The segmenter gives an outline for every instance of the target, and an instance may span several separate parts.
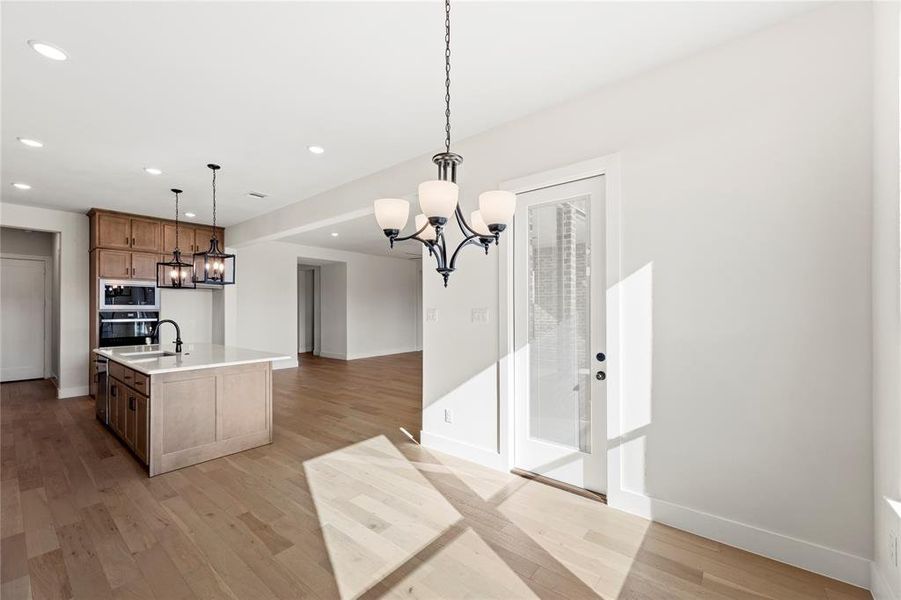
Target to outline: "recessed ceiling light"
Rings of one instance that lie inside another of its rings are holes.
[[[23,144],[30,147],[39,148],[43,147],[43,143],[37,140],[27,138],[17,137],[17,140]]]
[[[308,149],[311,153],[316,154],[322,154],[326,151],[325,150],[322,146],[314,145],[310,145],[312,146],[308,146]]]
[[[339,235],[339,233],[337,232],[332,232],[330,235],[333,237],[338,237]]]
[[[184,216],[188,218],[192,218],[196,217],[196,214],[192,212],[186,212],[185,211]]]
[[[144,169],[148,174],[155,175],[160,175],[162,174],[162,170],[158,168],[150,167],[145,167]]]
[[[15,188],[22,190],[30,190],[32,186],[26,183],[17,182],[12,184]]]
[[[28,40],[28,44],[37,52],[46,58],[57,61],[63,61],[67,59],[67,54],[60,48],[48,43],[36,40]]]

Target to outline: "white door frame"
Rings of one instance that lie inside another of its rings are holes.
[[[610,282],[618,282],[621,277],[621,213],[620,154],[613,154],[516,179],[502,182],[500,188],[517,194],[604,175],[606,203],[606,235],[607,319],[607,410],[608,430],[610,419],[615,417],[617,423],[621,391],[619,374],[621,353],[617,351],[619,336],[619,303],[609,296]],[[498,452],[502,464],[508,470],[514,467],[514,362],[514,293],[513,274],[514,268],[512,235],[504,236],[510,243],[501,244],[503,249],[499,254],[498,342],[499,346],[498,375]],[[608,492],[611,475],[608,455]]]
[[[45,379],[54,376],[59,376],[53,374],[51,369],[52,365],[52,310],[53,288],[53,274],[52,263],[53,257],[45,256],[27,255],[8,253],[0,253],[0,259],[13,259],[37,261],[43,263],[44,271],[44,345],[43,376]]]

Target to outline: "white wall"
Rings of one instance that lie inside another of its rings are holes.
[[[898,536],[901,531],[901,447],[901,312],[899,252],[901,248],[899,240],[899,204],[901,197],[899,190],[899,77],[899,3],[883,2],[874,6],[874,192],[872,273],[873,295],[874,407],[875,511],[873,592],[876,599],[901,598],[901,572],[889,559],[890,535]],[[899,509],[893,509],[889,500],[896,502]]]
[[[4,203],[0,205],[0,225],[40,231],[60,233],[60,284],[58,396],[65,397],[88,394],[89,326],[89,255],[89,222],[86,215],[55,210]]]
[[[345,360],[348,353],[348,332],[349,328],[348,317],[348,265],[344,263],[323,264],[320,269],[320,356]]]
[[[219,290],[202,289],[184,290],[160,289],[160,319],[171,319],[177,322],[180,328],[182,340],[185,344],[198,343],[213,343],[213,323],[218,318],[218,314],[214,309],[214,296],[221,294]],[[175,328],[170,325],[163,325],[160,334],[160,342],[170,349],[175,337]]]
[[[54,233],[3,227],[0,231],[0,253],[53,257]]]
[[[676,509],[656,518],[864,585],[872,549],[872,467],[870,254],[872,119],[871,5],[846,3],[816,10],[768,29],[457,143],[455,149],[466,158],[461,173],[464,212],[474,209],[477,193],[507,180],[604,155],[622,154],[622,270],[624,278],[653,263],[652,420],[643,435],[646,471],[626,475],[642,481],[648,498]],[[497,252],[485,257],[474,251],[464,256],[447,290],[424,260],[423,303],[438,316],[424,326],[424,434],[461,454],[496,453],[504,441],[498,439]],[[296,232],[344,213],[364,212],[372,198],[409,195],[417,182],[435,175],[426,155],[229,229],[233,243]],[[491,323],[471,323],[470,310],[488,306]],[[454,424],[443,423],[443,408],[454,409]]]
[[[297,348],[297,262],[320,265],[321,308],[320,312],[321,354],[328,357],[353,359],[416,350],[415,294],[417,262],[280,242],[261,242],[237,247],[238,261],[244,265],[236,286],[236,317],[237,345],[295,355]],[[254,269],[251,265],[266,265]]]

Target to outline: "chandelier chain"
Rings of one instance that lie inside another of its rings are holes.
[[[216,236],[216,169],[213,169],[212,186],[213,212],[213,223],[212,236],[215,240]]]
[[[174,250],[179,252],[179,229],[178,225],[179,211],[179,193],[175,192],[175,220],[176,224],[175,233],[175,246]]]
[[[445,143],[446,151],[450,152],[451,137],[450,110],[450,103],[451,99],[450,92],[450,43],[451,39],[450,26],[450,0],[445,0],[445,70],[446,74],[445,85],[446,90],[445,97],[446,110],[445,111],[446,123],[445,130],[446,134]]]

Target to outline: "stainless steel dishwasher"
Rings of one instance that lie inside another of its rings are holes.
[[[96,382],[95,405],[95,410],[97,418],[102,422],[107,425],[109,424],[109,390],[108,367],[108,361],[107,357],[95,356],[96,370]]]

